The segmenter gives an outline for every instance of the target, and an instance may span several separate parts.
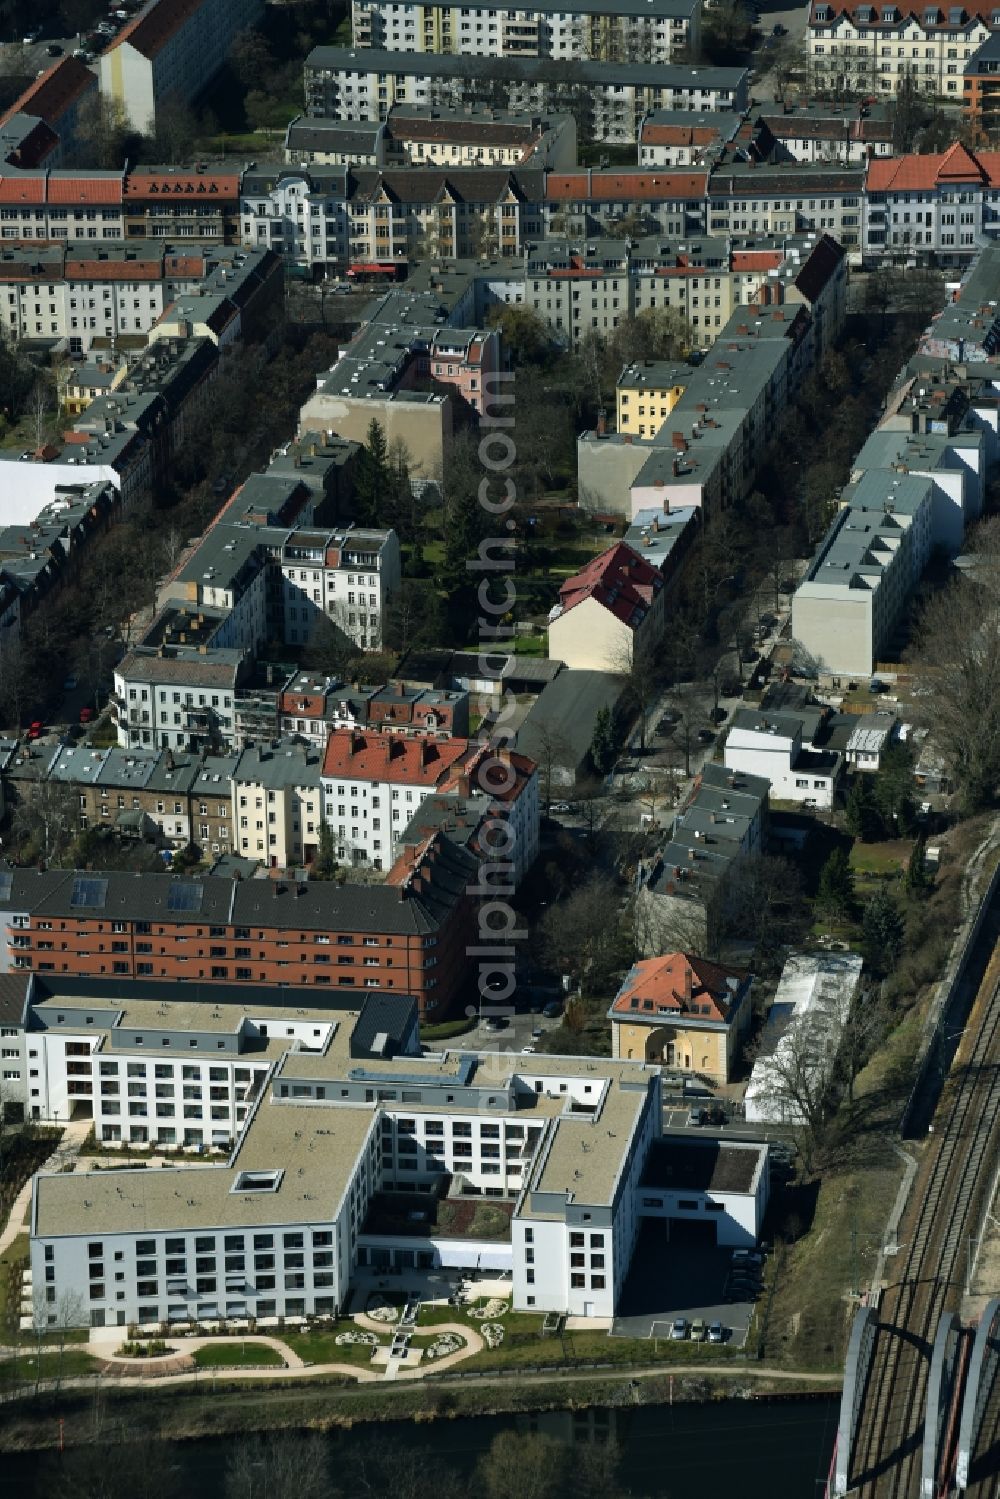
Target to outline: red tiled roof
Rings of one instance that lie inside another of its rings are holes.
[[[125,25],[105,53],[109,52],[126,42],[147,58],[154,58],[180,28],[202,8],[203,0],[158,0],[157,4]]]
[[[671,145],[682,146],[709,145],[719,138],[721,130],[713,127],[679,124],[665,125],[646,122],[642,129],[641,143],[645,145]]]
[[[130,174],[125,186],[125,198],[130,199],[156,197],[205,196],[239,198],[239,173],[190,173],[163,171],[151,171],[143,169]]]
[[[810,10],[809,26],[827,26],[838,17],[847,15],[856,25],[872,28],[885,27],[894,31],[913,20],[926,31],[950,31],[961,30],[978,19],[988,26],[995,7],[995,0],[964,0],[960,7],[961,23],[954,27],[949,18],[953,7],[946,4],[934,6],[919,4],[890,6],[893,19],[883,19],[884,0],[839,0],[813,0]],[[858,14],[866,2],[871,13],[862,20]],[[824,19],[817,19],[816,9],[825,5]],[[927,15],[933,9],[936,19],[928,22]]]
[[[59,138],[55,131],[43,120],[37,119],[32,127],[19,141],[6,158],[7,164],[17,167],[22,170],[32,170],[42,165],[44,161],[59,145]]]
[[[733,251],[732,256],[732,271],[751,271],[775,269],[781,265],[783,257],[780,251]]]
[[[866,185],[868,191],[932,190],[941,185],[962,182],[971,182],[994,186],[1000,185],[1000,152],[974,152],[956,141],[945,153],[870,159]]]
[[[810,9],[810,25],[829,25],[837,16],[846,15],[857,25],[868,27],[888,27],[891,31],[913,20],[926,31],[961,31],[972,21],[984,21],[988,26],[996,6],[996,0],[966,0],[957,8],[962,20],[955,26],[949,18],[954,7],[947,4],[900,4],[889,6],[895,19],[882,18],[887,0],[813,0]],[[857,14],[867,3],[871,13],[863,19]],[[822,19],[817,18],[816,9],[825,3],[826,9]],[[927,17],[929,12],[934,12],[934,21],[928,21]]]
[[[65,263],[65,275],[67,279],[105,280],[154,281],[161,278],[162,264],[161,259],[126,260],[124,254],[112,259],[67,259]]]
[[[45,191],[46,181],[44,176],[31,177],[19,174],[12,176],[0,176],[0,204],[44,203],[46,199]]]
[[[50,174],[48,180],[48,190],[47,201],[54,204],[71,204],[80,203],[108,205],[120,205],[122,201],[122,176],[88,177],[73,173],[67,173],[62,175]]]
[[[704,198],[707,173],[700,172],[634,171],[618,173],[582,172],[572,173],[547,173],[545,191],[547,201],[621,201]]]
[[[28,87],[0,118],[0,124],[5,124],[16,112],[40,117],[50,124],[57,124],[62,114],[86,92],[97,85],[96,76],[80,61],[70,56],[61,59],[48,69]]]
[[[343,779],[374,780],[435,787],[469,751],[469,742],[463,739],[409,738],[399,735],[345,729],[332,731],[328,739],[323,766],[323,776]]]
[[[565,613],[588,598],[592,598],[632,628],[640,623],[663,584],[662,575],[637,552],[620,541],[602,553],[576,575],[566,580],[560,588],[560,601]]]
[[[690,954],[675,952],[636,963],[626,978],[612,1005],[613,1015],[654,1021],[659,1016],[696,1015],[705,1020],[726,1023],[729,1017],[732,999],[744,982],[747,975]],[[735,981],[736,988],[730,987],[729,980]]]

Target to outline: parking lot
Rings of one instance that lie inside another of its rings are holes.
[[[722,1322],[726,1346],[744,1347],[760,1292],[760,1276],[734,1272],[731,1249],[682,1237],[687,1225],[672,1223],[672,1237],[668,1242],[662,1222],[647,1221],[642,1226],[630,1270],[612,1329],[612,1335],[645,1338],[670,1338],[672,1325],[680,1317],[691,1323],[700,1318],[705,1323]]]

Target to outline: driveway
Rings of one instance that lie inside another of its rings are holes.
[[[668,1338],[674,1319],[719,1321],[728,1329],[727,1342],[741,1348],[745,1343],[754,1309],[754,1299],[735,1301],[728,1300],[731,1267],[731,1250],[702,1243],[668,1242],[662,1221],[649,1220],[643,1224],[612,1330],[612,1336]]]

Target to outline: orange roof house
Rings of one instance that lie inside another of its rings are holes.
[[[608,1012],[612,1027],[613,1056],[660,1063],[705,1075],[715,1082],[729,1082],[738,1050],[750,1021],[751,976],[744,971],[730,968],[689,953],[677,951],[637,962],[627,975]]]

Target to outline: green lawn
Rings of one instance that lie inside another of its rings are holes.
[[[225,1342],[208,1345],[194,1350],[193,1359],[198,1368],[225,1368],[263,1365],[285,1367],[285,1361],[278,1352],[267,1344],[255,1341],[233,1338]]]
[[[335,1342],[336,1333],[315,1331],[302,1333],[279,1333],[275,1335],[307,1363],[316,1364],[348,1363],[366,1367],[372,1363],[372,1349],[370,1345],[353,1344],[339,1345]],[[341,1332],[348,1330],[349,1324],[344,1323],[336,1331]]]
[[[851,850],[850,861],[852,869],[859,875],[884,875],[905,871],[913,846],[913,839],[899,839],[883,842],[865,843],[855,840]]]
[[[475,1015],[466,1018],[445,1022],[438,1025],[422,1026],[420,1030],[421,1040],[430,1042],[447,1040],[465,1034],[476,1026],[477,1021]]]
[[[81,1377],[96,1372],[101,1368],[101,1362],[80,1349],[67,1346],[62,1354],[55,1352],[42,1353],[39,1359],[34,1352],[23,1348],[16,1358],[10,1358],[0,1361],[0,1390],[9,1391],[33,1384],[36,1378],[45,1379]]]

